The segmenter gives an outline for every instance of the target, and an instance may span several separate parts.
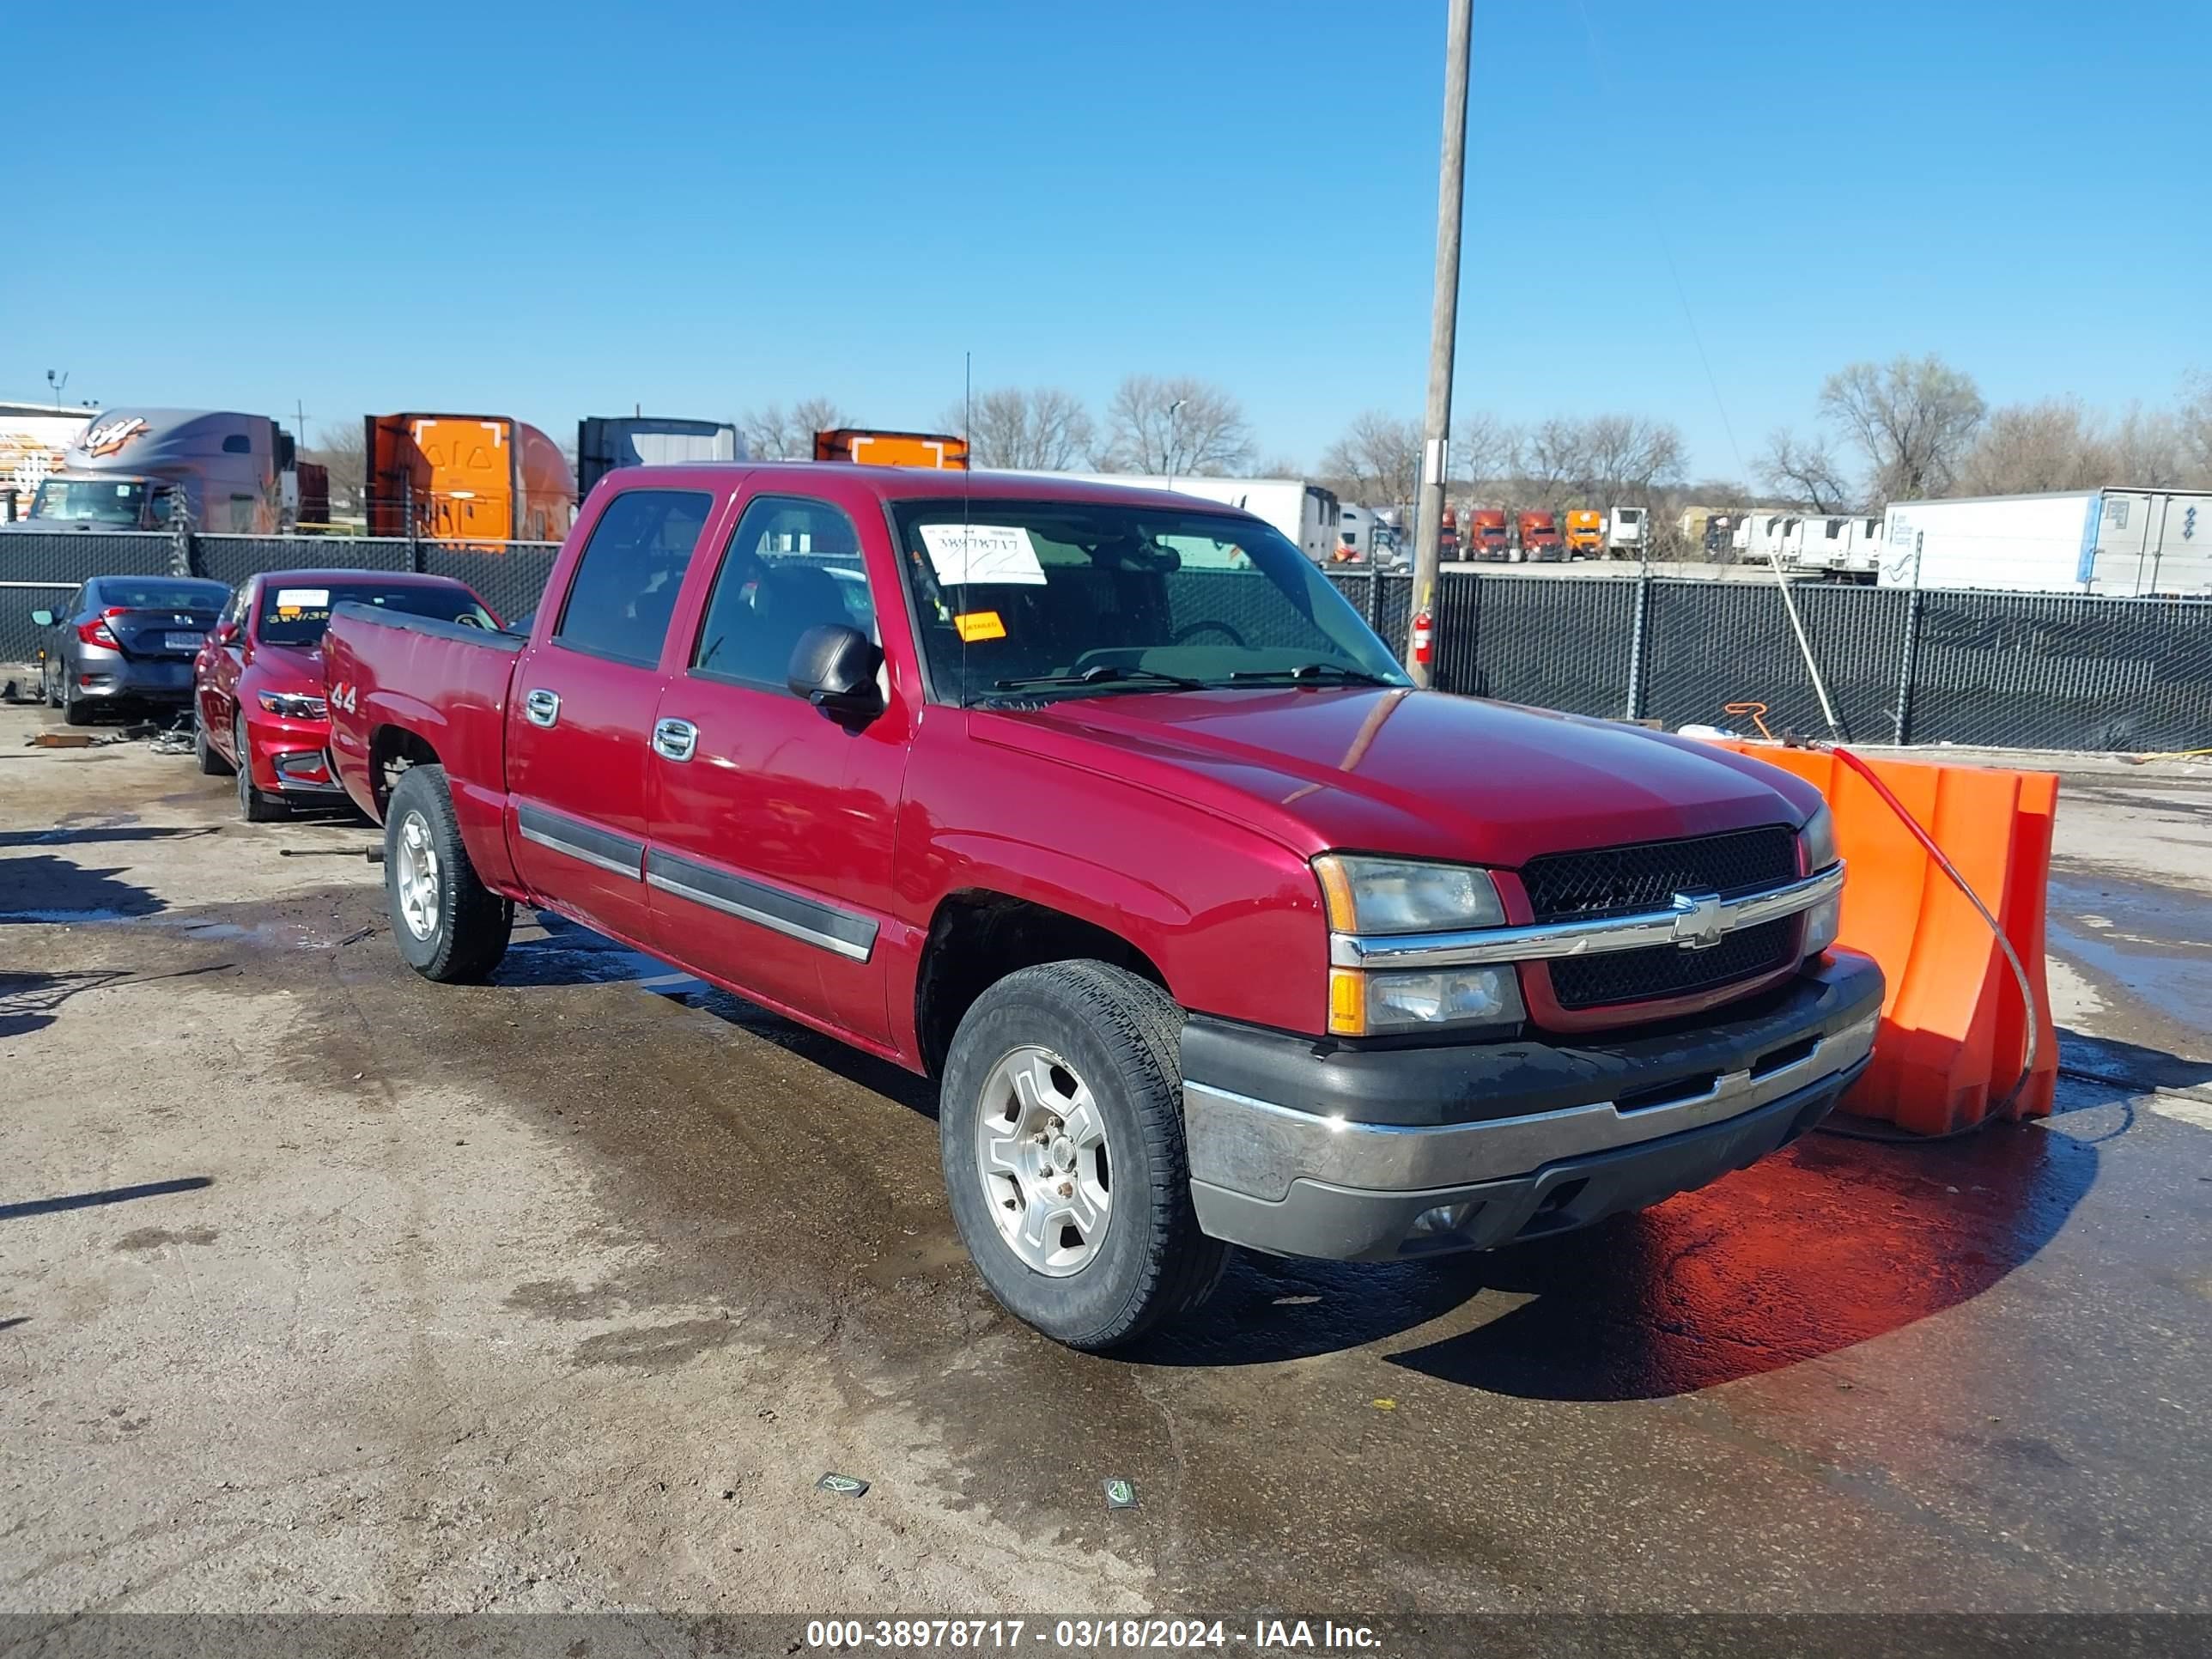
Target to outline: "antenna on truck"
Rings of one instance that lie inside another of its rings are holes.
[[[972,349],[963,352],[963,442],[967,447],[968,465],[963,466],[963,579],[960,601],[964,607],[968,600],[965,592],[968,562],[972,556],[971,507],[969,474],[972,465]],[[962,647],[961,696],[963,707],[970,696],[967,631],[955,613],[954,626]]]

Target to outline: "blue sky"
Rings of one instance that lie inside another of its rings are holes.
[[[554,3],[111,4],[18,7],[7,28],[15,227],[0,247],[0,397],[42,397],[46,368],[68,369],[71,398],[307,412],[310,429],[375,410],[436,408],[518,414],[565,438],[582,413],[720,415],[823,392],[874,425],[928,425],[957,400],[966,350],[979,386],[1060,384],[1100,405],[1124,373],[1196,374],[1242,398],[1262,450],[1309,464],[1362,408],[1417,414],[1425,385],[1441,86],[1442,1],[787,5],[623,8]],[[1652,5],[1638,0],[1479,0],[1456,403],[1513,420],[1622,408],[1680,423],[1698,471],[1733,475],[1775,422],[1806,424],[1822,375],[1850,360],[1936,350],[1977,376],[1992,403],[2069,392],[2101,405],[2170,402],[2185,370],[2212,366],[2212,6],[1976,1]]]

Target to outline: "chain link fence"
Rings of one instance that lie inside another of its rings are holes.
[[[82,582],[94,575],[191,574],[235,586],[262,572],[296,569],[417,572],[453,577],[465,582],[501,619],[513,620],[534,610],[558,550],[557,542],[459,545],[394,538],[196,534],[185,538],[162,532],[50,532],[13,530],[0,534],[0,678],[35,684],[5,666],[34,662],[41,638],[29,614],[40,607],[63,612]]]
[[[1588,714],[1752,728],[1748,717],[1727,713],[1729,702],[1760,702],[1775,732],[1830,735],[1804,655],[1818,663],[1840,732],[1850,740],[2148,752],[2212,744],[2212,601],[1794,584],[1790,592],[1806,637],[1802,649],[1778,586],[1664,577],[1494,576],[1441,572],[1434,610],[1436,683],[1442,690]],[[32,662],[40,644],[31,610],[64,610],[82,581],[96,574],[194,574],[234,585],[259,572],[296,568],[417,571],[460,579],[504,620],[534,611],[559,548],[554,542],[460,544],[400,539],[11,531],[0,535],[0,665]],[[1412,612],[1413,579],[1402,574],[1331,571],[1331,580],[1395,650],[1402,653]]]
[[[1840,732],[1850,740],[2142,752],[2168,751],[2212,744],[2212,601],[1890,588],[1796,582],[1789,590],[1806,638],[1802,648],[1778,585],[1677,578],[1502,577],[1443,571],[1434,604],[1435,683],[1440,689],[1579,713],[1754,730],[1748,714],[1729,714],[1729,703],[1762,703],[1771,731],[1824,738],[1832,734],[1805,659],[1817,663]],[[1412,578],[1380,573],[1338,573],[1331,580],[1401,656],[1410,618]]]

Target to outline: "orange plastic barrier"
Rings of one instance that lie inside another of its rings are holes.
[[[2045,969],[2045,903],[2058,778],[2054,775],[1860,757],[1920,823],[1994,914],[2021,961],[2034,996],[2025,1008],[2013,971],[1982,918],[1872,787],[1831,751],[1735,741],[1726,746],[1795,773],[1819,787],[1833,812],[1838,850],[1848,866],[1838,943],[1875,957],[1888,981],[1870,1067],[1842,1103],[1844,1110],[1922,1133],[1941,1133],[1978,1123],[2020,1078],[2030,1018],[2038,1034],[2034,1066],[2009,1109],[2016,1118],[2050,1114],[2058,1057]]]

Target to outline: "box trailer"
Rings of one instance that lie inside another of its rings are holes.
[[[2212,491],[2109,488],[2021,495],[1892,503],[1886,514],[1877,580],[1881,585],[2131,596],[2203,596],[2212,593]]]
[[[495,416],[404,413],[365,417],[368,534],[476,543],[560,540],[573,520],[576,499],[575,478],[557,445],[538,428],[508,417]]]
[[[1609,556],[1628,558],[1641,556],[1646,550],[1649,511],[1645,507],[1614,506],[1606,522],[1606,551]]]
[[[576,453],[578,498],[586,495],[606,472],[624,466],[747,459],[744,448],[735,425],[707,420],[638,416],[625,417],[586,417],[579,422]]]
[[[813,435],[815,460],[884,466],[915,467],[933,470],[969,470],[970,448],[965,439],[951,434],[848,428],[819,430]]]

